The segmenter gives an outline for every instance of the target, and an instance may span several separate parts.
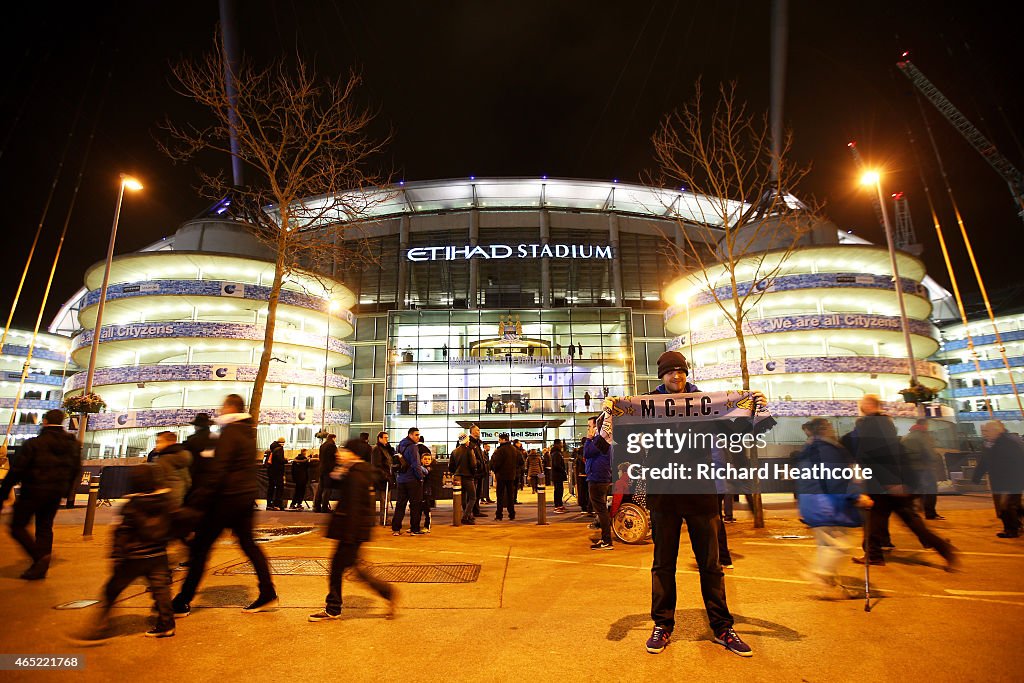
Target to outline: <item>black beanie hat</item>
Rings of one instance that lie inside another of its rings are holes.
[[[681,353],[674,351],[667,351],[660,356],[658,360],[658,375],[659,379],[669,372],[676,370],[683,370],[688,376],[689,370],[687,360]]]

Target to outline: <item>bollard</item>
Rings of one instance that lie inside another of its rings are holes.
[[[538,486],[537,501],[537,525],[547,525],[546,516],[546,488],[543,483]]]
[[[459,484],[454,486],[452,490],[453,491],[452,498],[453,503],[452,520],[452,526],[459,527],[462,525],[462,494],[461,478]]]
[[[83,532],[83,536],[92,537],[98,499],[99,481],[90,481],[87,506]]]

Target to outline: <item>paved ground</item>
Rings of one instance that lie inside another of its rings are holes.
[[[788,497],[771,499],[767,529],[754,530],[741,509],[729,532],[737,567],[727,574],[729,602],[740,632],[756,652],[751,660],[734,656],[711,641],[698,590],[695,566],[685,552],[680,565],[677,629],[669,649],[655,657],[642,647],[649,632],[650,545],[617,545],[613,551],[590,552],[585,517],[549,515],[551,526],[536,526],[535,508],[524,504],[516,522],[483,520],[475,527],[452,528],[441,520],[451,512],[439,512],[431,536],[396,538],[381,532],[365,548],[369,562],[480,563],[479,580],[461,584],[400,584],[400,617],[385,621],[382,603],[357,581],[346,582],[344,619],[310,624],[305,616],[321,607],[326,585],[323,576],[275,576],[283,607],[274,612],[246,616],[239,609],[256,594],[254,576],[225,573],[244,560],[236,544],[225,538],[217,547],[191,617],[179,620],[177,637],[159,640],[141,637],[149,622],[149,601],[141,584],[130,587],[114,611],[119,637],[103,647],[84,649],[71,646],[65,637],[83,625],[94,608],[55,611],[54,605],[97,596],[107,574],[112,511],[102,510],[94,539],[81,538],[81,509],[58,514],[55,561],[47,580],[28,584],[16,578],[27,564],[7,534],[0,534],[0,594],[4,607],[0,631],[0,653],[82,654],[87,664],[84,673],[1,673],[2,680],[140,680],[153,681],[318,680],[435,681],[443,677],[469,681],[546,680],[884,681],[901,679],[939,681],[1007,681],[1024,679],[1020,624],[1024,614],[1024,541],[996,539],[997,525],[988,496],[942,498],[939,510],[949,518],[933,525],[963,550],[964,572],[948,575],[934,552],[922,550],[899,523],[892,525],[896,549],[887,567],[872,571],[877,600],[870,614],[863,612],[863,600],[824,602],[813,599],[798,575],[814,551]],[[331,544],[317,531],[266,543],[270,558],[329,558]],[[259,526],[318,524],[324,517],[307,513],[260,513]],[[863,582],[859,568],[851,564],[846,572],[851,586]]]

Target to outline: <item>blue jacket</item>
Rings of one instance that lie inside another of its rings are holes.
[[[603,439],[599,437],[583,439],[583,455],[585,459],[585,465],[586,479],[588,483],[612,483],[611,462],[609,450]]]
[[[420,462],[420,456],[418,443],[407,436],[400,441],[397,449],[408,468],[406,472],[399,472],[396,478],[396,482],[400,484],[423,480],[424,476]]]
[[[862,492],[862,486],[851,480],[821,479],[796,479],[799,509],[804,522],[811,527],[833,526],[850,527],[859,527],[863,523],[860,511],[856,508],[855,503]],[[831,467],[845,467],[853,464],[853,459],[845,449],[827,441],[816,439],[803,449],[796,461],[796,467],[811,467],[816,464],[820,464]]]

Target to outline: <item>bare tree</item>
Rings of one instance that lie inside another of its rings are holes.
[[[185,60],[172,67],[176,91],[207,109],[208,123],[202,126],[165,121],[162,127],[166,135],[158,144],[175,161],[186,162],[207,151],[236,156],[243,162],[247,184],[235,187],[223,172],[210,173],[200,170],[203,194],[224,200],[230,211],[272,253],[275,260],[274,278],[269,297],[264,342],[250,405],[251,414],[257,422],[272,353],[278,303],[282,286],[295,269],[324,273],[341,263],[348,265],[374,258],[354,231],[373,205],[388,198],[387,180],[370,168],[371,161],[388,141],[374,139],[368,129],[375,115],[355,100],[361,78],[355,71],[335,80],[322,80],[298,54],[292,61],[281,59],[262,69],[245,60],[229,71],[220,42],[211,52],[195,60]],[[230,72],[237,95],[233,109],[225,78]],[[237,152],[232,152],[231,135],[236,137]]]
[[[666,238],[666,253],[677,271],[688,276],[710,295],[736,334],[742,389],[750,390],[750,375],[744,323],[800,241],[811,230],[816,212],[790,195],[810,170],[787,162],[793,138],[787,133],[776,156],[772,149],[771,130],[766,116],[752,114],[744,103],[737,100],[735,84],[719,86],[719,98],[710,112],[703,107],[701,83],[697,82],[695,98],[685,107],[666,116],[652,138],[660,173],[655,179],[660,186],[682,186],[688,193],[679,198],[697,219],[691,223],[679,218],[680,240]],[[764,526],[759,491],[755,481],[755,527]],[[757,465],[755,451],[751,464]]]

